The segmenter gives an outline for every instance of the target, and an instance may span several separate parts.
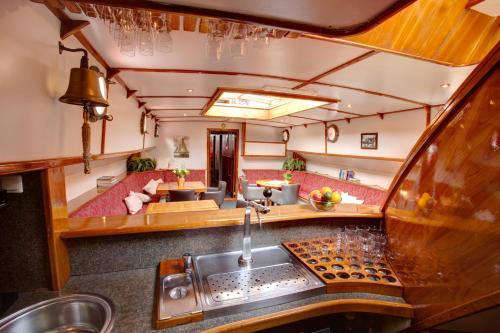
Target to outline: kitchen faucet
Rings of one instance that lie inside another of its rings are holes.
[[[253,260],[251,254],[251,215],[252,207],[255,209],[260,227],[262,226],[261,222],[260,213],[266,214],[270,211],[269,207],[259,204],[253,201],[247,201],[247,205],[245,209],[244,229],[243,244],[243,250],[242,255],[238,258],[238,262],[240,266],[249,266]]]

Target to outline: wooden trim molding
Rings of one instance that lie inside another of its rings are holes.
[[[316,152],[311,152],[298,150],[290,149],[288,150],[302,154],[306,154],[322,156],[335,157],[348,158],[363,159],[367,159],[383,161],[396,162],[403,162],[406,160],[403,158],[390,157],[372,156],[357,155],[337,154],[328,154]]]
[[[83,158],[80,156],[75,156],[71,157],[66,157],[46,159],[25,161],[5,162],[0,162],[0,175],[19,173],[31,171],[62,167],[69,165],[83,163]],[[92,155],[91,160],[100,160],[113,158],[124,157],[154,149],[156,147],[152,147],[148,148],[113,153]]]
[[[274,144],[285,144],[284,142],[280,141],[267,141],[251,140],[247,140],[244,142],[249,143],[257,143]]]
[[[293,87],[293,89],[299,89],[305,86],[315,82],[321,79],[322,78],[348,67],[374,55],[377,54],[377,51],[371,50],[367,52],[346,62],[341,64],[314,77],[310,79],[305,82]]]
[[[369,299],[341,299],[339,300],[331,300],[268,314],[227,324],[203,331],[206,333],[221,333],[230,332],[234,333],[241,332],[252,332],[259,331],[311,318],[338,313],[355,312],[372,313],[407,318],[413,318],[413,309],[411,305],[404,303],[399,303]]]
[[[68,250],[66,244],[61,240],[59,230],[60,226],[59,222],[62,219],[68,218],[68,214],[66,196],[65,175],[63,166],[44,170],[42,177],[45,212],[46,226],[50,267],[51,273],[52,289],[57,290],[61,290],[64,286],[70,276],[70,263]]]

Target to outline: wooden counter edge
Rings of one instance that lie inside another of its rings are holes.
[[[408,318],[413,318],[413,308],[409,304],[367,299],[346,299],[342,300],[332,300],[303,306],[270,314],[247,319],[231,323],[216,327],[203,331],[205,333],[244,332],[253,332],[278,326],[306,319],[330,314],[346,312],[360,312],[373,313]]]
[[[107,217],[106,221],[107,226],[101,226],[103,219],[102,217],[81,218],[74,218],[62,219],[59,224],[61,226],[59,230],[62,238],[75,238],[118,235],[182,230],[201,229],[242,225],[244,216],[244,209],[239,209],[238,214],[233,216],[225,217],[226,210],[217,210],[211,211],[211,217],[207,218],[206,213],[194,212],[153,214],[149,215],[129,216]],[[379,212],[321,212],[310,211],[304,212],[292,213],[288,215],[275,214],[265,215],[261,215],[262,223],[268,223],[317,219],[345,219],[343,218],[379,219],[383,218],[383,213]],[[94,222],[97,226],[74,228],[70,229],[69,224],[73,221],[77,223],[85,222],[86,225]],[[256,217],[252,214],[252,224],[258,223]],[[171,222],[177,217],[183,217],[177,222]],[[220,219],[213,215],[221,214]],[[128,220],[136,222],[128,224]],[[117,226],[113,227],[113,221]]]

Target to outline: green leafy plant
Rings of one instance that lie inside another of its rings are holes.
[[[190,172],[187,168],[182,167],[172,170],[172,171],[177,178],[184,178],[191,173]]]
[[[304,161],[290,157],[286,159],[283,164],[282,169],[290,171],[302,171],[305,169],[305,165]]]
[[[290,182],[292,180],[293,176],[292,172],[290,171],[288,171],[284,173],[283,176],[286,181]]]
[[[156,160],[149,158],[131,157],[133,158],[130,158],[127,164],[127,170],[130,172],[140,172],[152,170],[155,170],[156,166]]]

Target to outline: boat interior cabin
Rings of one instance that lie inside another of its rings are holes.
[[[89,332],[164,332],[443,333],[500,332],[500,25],[498,0],[271,0],[0,0],[0,333]]]

